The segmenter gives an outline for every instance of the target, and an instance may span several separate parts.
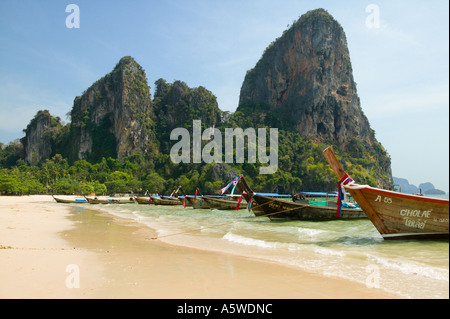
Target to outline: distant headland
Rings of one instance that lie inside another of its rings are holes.
[[[394,187],[398,190],[404,193],[414,194],[418,194],[421,193],[425,195],[444,195],[447,193],[446,192],[439,189],[436,189],[433,184],[429,182],[421,183],[418,187],[414,185],[410,184],[408,180],[403,178],[393,177]]]

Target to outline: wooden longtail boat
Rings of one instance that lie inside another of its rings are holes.
[[[136,197],[136,202],[139,204],[151,204],[150,197]]]
[[[203,196],[198,188],[197,187],[196,192],[194,196],[187,195],[181,185],[177,188],[184,194],[184,198],[186,198],[186,206],[191,206],[195,209],[208,209],[210,208],[208,204],[203,200],[204,196]],[[199,196],[196,196],[198,192]]]
[[[171,199],[165,199],[160,197],[152,196],[151,197],[151,204],[158,205],[174,206],[177,205],[183,205],[184,199],[179,198],[178,200],[177,198]]]
[[[207,203],[211,209],[226,210],[236,210],[237,204],[238,206],[238,201],[234,199],[222,198],[213,197],[209,197],[203,196],[203,201]],[[246,202],[244,206],[244,204],[238,209],[242,209],[245,208]]]
[[[161,196],[162,200],[163,199],[171,200],[179,202],[181,201],[181,204],[187,206],[192,206],[190,202],[187,200],[185,200],[185,196],[173,197],[165,196]]]
[[[257,194],[250,187],[243,176],[241,176],[238,182],[237,186],[247,201],[251,203],[251,207],[250,207],[256,216],[265,216],[273,220],[302,220],[315,221],[334,220],[365,219],[367,217],[361,209],[355,208],[342,208],[340,216],[336,214],[337,206],[319,206],[314,204],[310,201],[300,202],[295,202]]]
[[[201,196],[194,198],[194,196],[185,195],[185,197],[188,203],[195,209],[208,209],[210,208],[207,202],[203,200],[203,197]]]
[[[85,197],[78,196],[70,198],[66,198],[56,197],[52,195],[53,199],[55,199],[56,202],[61,203],[88,203],[88,202]]]
[[[104,198],[100,198],[94,197],[95,198],[90,197],[86,197],[87,201],[91,204],[124,204],[135,203],[135,199],[134,197],[124,198],[108,197]]]
[[[365,185],[359,185],[350,179],[337,159],[331,147],[323,151],[324,155],[331,167],[346,189],[352,196],[363,210],[384,239],[422,239],[449,238],[449,200],[407,194],[375,188]]]
[[[154,196],[148,197],[150,196],[146,197],[136,197],[136,202],[138,202],[138,204],[143,204],[148,205],[152,204],[157,205],[182,205],[184,199],[170,198],[166,198]]]

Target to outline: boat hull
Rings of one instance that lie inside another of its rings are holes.
[[[150,197],[136,197],[136,202],[139,204],[147,204],[145,205],[151,204]]]
[[[338,178],[339,180],[338,187],[344,186],[346,191],[348,191],[358,204],[364,211],[375,227],[384,239],[388,240],[401,239],[426,239],[449,238],[449,200],[440,199],[407,194],[371,187],[367,185],[360,185],[351,179],[342,166],[331,147],[327,147],[323,152],[323,154]]]
[[[91,204],[130,204],[135,203],[134,197],[133,199],[127,198],[94,198],[86,197],[87,201]]]
[[[345,208],[341,208],[341,216],[337,216],[337,206],[334,207],[313,205],[308,202],[303,203],[290,201],[261,195],[253,192],[253,191],[243,176],[241,176],[237,184],[237,186],[247,201],[251,202],[251,211],[258,217],[267,217],[272,220],[297,220],[314,221],[360,219],[367,219],[367,217],[361,209]]]
[[[204,197],[202,200],[208,204],[209,208],[213,209],[224,210],[236,210],[237,204],[238,206],[238,201],[234,200],[209,197]],[[242,207],[240,208],[244,208],[246,207]],[[246,204],[242,205],[245,206]]]
[[[61,203],[78,203],[76,204],[83,203],[88,203],[88,201],[83,197],[84,198],[75,199],[77,198],[73,199],[61,198],[55,197],[53,196],[56,202]]]
[[[183,201],[182,199],[176,200],[178,199],[165,199],[158,197],[151,196],[151,204],[158,205],[174,206],[179,205],[183,205]]]
[[[314,221],[337,220],[342,220],[367,219],[366,214],[360,209],[346,208],[342,208],[340,217],[337,214],[337,207],[319,206],[311,204],[294,202],[255,194],[254,193],[252,207],[257,207],[259,210],[256,216],[265,216],[273,220],[297,220]],[[261,208],[265,212],[261,214]]]
[[[190,205],[191,206],[195,209],[210,209],[210,208],[207,202],[200,197],[194,199],[194,198],[190,196],[186,196],[186,198]]]
[[[403,239],[428,239],[449,238],[449,201],[441,199],[406,194],[374,188],[364,185],[353,184],[345,187],[359,205],[365,212],[383,238],[388,240]]]

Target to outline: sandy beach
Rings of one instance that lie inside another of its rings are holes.
[[[315,299],[356,298],[361,299],[396,298],[378,289],[373,289],[347,280],[324,277],[282,265],[251,258],[218,252],[211,252],[171,245],[151,238],[156,235],[152,229],[139,223],[94,210],[89,204],[75,206],[56,203],[51,196],[34,196],[12,197],[0,196],[0,298],[64,298],[135,298],[180,299],[244,299]]]

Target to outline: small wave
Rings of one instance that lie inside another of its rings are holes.
[[[271,249],[277,249],[284,248],[290,250],[299,250],[300,246],[296,244],[292,243],[286,243],[274,242],[258,239],[237,235],[229,232],[222,237],[222,238],[228,241],[239,244],[249,246],[254,246],[262,248]]]
[[[318,247],[313,250],[316,252],[316,253],[327,256],[334,256],[345,257],[346,255],[346,253],[342,251],[339,251],[332,249],[322,247]]]
[[[300,238],[306,236],[312,239],[313,238],[315,238],[325,234],[328,231],[315,229],[309,228],[297,228]]]
[[[406,275],[418,275],[432,279],[436,280],[449,282],[449,273],[448,269],[443,269],[427,265],[421,265],[411,262],[404,262],[392,260],[372,255],[368,255],[369,258],[373,260],[380,265],[386,268],[396,270]]]
[[[234,233],[229,232],[223,236],[223,239],[228,240],[228,241],[249,246],[255,246],[265,248],[277,248],[277,243],[264,241],[265,240],[255,239],[251,238],[233,234]]]
[[[132,214],[134,219],[138,221],[141,221],[145,219],[145,218],[141,213],[137,211],[133,211]]]

